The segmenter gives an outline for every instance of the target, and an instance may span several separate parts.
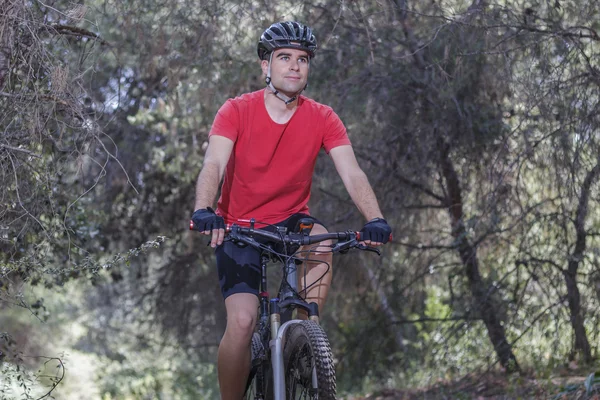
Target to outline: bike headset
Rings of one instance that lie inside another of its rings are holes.
[[[308,83],[299,91],[291,97],[279,92],[272,83],[271,78],[271,63],[274,50],[282,48],[287,48],[303,50],[308,53],[309,61],[309,66],[317,48],[317,42],[311,28],[295,21],[287,21],[283,22],[278,22],[273,24],[263,32],[258,43],[257,50],[260,60],[268,60],[268,71],[265,81],[269,89],[280,99],[285,102],[286,105],[292,103],[307,87]]]

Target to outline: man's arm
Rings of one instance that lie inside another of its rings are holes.
[[[329,153],[342,180],[346,189],[357,207],[366,220],[369,221],[375,218],[383,218],[382,214],[375,195],[366,175],[359,166],[352,148],[350,145],[343,145],[333,148]]]
[[[195,210],[192,220],[197,215],[201,221],[207,222],[206,218],[208,215],[208,220],[210,224],[214,224],[214,218],[220,218],[205,209],[213,206],[220,183],[222,179],[234,145],[232,140],[222,136],[212,135],[209,139],[209,144],[205,156],[202,168],[197,180]],[[224,229],[210,228],[207,223],[207,230],[201,233],[208,235],[212,235],[211,242],[211,247],[215,247],[223,243],[224,235]]]
[[[195,210],[213,206],[219,186],[224,174],[225,169],[230,157],[233,148],[234,142],[226,137],[215,135],[210,136],[210,137],[202,168],[197,180],[196,191]]]

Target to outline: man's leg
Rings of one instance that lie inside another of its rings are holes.
[[[224,299],[227,312],[227,321],[226,330],[219,347],[218,354],[218,373],[221,396],[222,400],[241,400],[244,393],[245,385],[250,370],[251,358],[251,341],[257,317],[258,299],[256,295],[247,293],[235,293]]]
[[[304,296],[307,302],[316,302],[319,307],[319,313],[323,310],[332,278],[332,255],[330,247],[324,247],[331,245],[332,241],[325,241],[317,245],[304,246],[299,255],[302,259],[306,256],[309,260],[298,266],[298,272],[300,285],[299,290],[309,288],[304,292],[300,290],[300,294]],[[319,224],[315,224],[311,231],[311,235],[323,234],[328,232],[326,228]],[[298,309],[298,317],[301,319],[307,319],[307,314],[303,311]],[[306,253],[307,250],[316,250],[317,252]]]
[[[219,346],[218,357],[218,371],[221,396],[223,400],[241,400],[250,368],[251,356],[250,346],[252,336],[256,322],[258,309],[258,291],[260,283],[260,253],[250,246],[239,246],[231,242],[225,242],[215,250],[220,285],[224,297],[227,316],[227,323],[225,333]]]

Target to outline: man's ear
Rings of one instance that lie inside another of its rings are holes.
[[[262,60],[261,63],[261,67],[264,75],[266,76],[268,72],[268,68],[269,62],[268,60]]]

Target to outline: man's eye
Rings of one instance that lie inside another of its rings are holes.
[[[308,61],[308,59],[304,58],[300,58],[299,61],[303,63],[307,63]]]
[[[289,60],[289,57],[287,56],[283,56],[279,58],[282,60],[287,61]]]

